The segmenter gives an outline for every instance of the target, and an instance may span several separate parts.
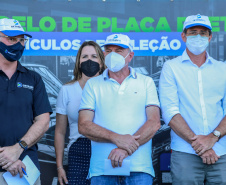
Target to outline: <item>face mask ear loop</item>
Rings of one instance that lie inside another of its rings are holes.
[[[124,59],[126,59],[130,53],[131,52],[129,52]]]

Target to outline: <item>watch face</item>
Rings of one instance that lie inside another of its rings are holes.
[[[22,141],[19,142],[20,146],[25,150],[27,150],[27,148],[28,146],[26,142],[22,140]]]
[[[20,143],[21,143],[23,147],[26,147],[27,145],[25,141],[21,141]]]
[[[220,137],[221,134],[220,131],[215,130],[214,132],[213,132],[215,136]]]

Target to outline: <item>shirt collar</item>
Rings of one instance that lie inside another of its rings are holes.
[[[27,72],[26,68],[21,65],[19,61],[17,61],[17,67],[16,71],[25,72]],[[1,69],[0,72],[3,72]]]
[[[17,71],[24,72],[28,71],[26,69],[26,68],[21,65],[19,61],[17,61]]]
[[[190,58],[187,53],[186,49],[185,49],[182,55],[182,58],[181,62],[191,61],[192,62],[190,59]],[[213,58],[209,56],[208,52],[206,52],[206,59],[205,63],[213,63],[212,59]]]
[[[105,80],[109,79],[108,70],[110,69],[105,69],[102,75],[103,75],[104,80]]]
[[[132,76],[134,79],[137,79],[136,71],[131,67],[129,67],[130,71],[130,75],[128,76]]]
[[[136,71],[131,67],[129,67],[130,72],[129,76],[133,77],[135,80],[137,78]],[[104,80],[110,79],[109,78],[109,74],[108,76],[109,69],[108,68],[106,69],[105,70],[102,75],[103,75]]]

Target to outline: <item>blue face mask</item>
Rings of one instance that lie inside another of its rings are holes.
[[[11,62],[18,61],[21,57],[25,48],[25,46],[21,46],[23,45],[19,42],[13,45],[8,46],[6,45],[2,42],[0,42],[0,52],[7,60]]]
[[[209,37],[203,37],[198,34],[199,35],[193,36],[187,36],[187,38],[186,45],[189,51],[195,55],[198,55],[204,52],[208,46],[209,44]]]

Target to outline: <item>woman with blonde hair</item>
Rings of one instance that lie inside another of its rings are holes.
[[[103,52],[98,44],[93,41],[85,41],[81,46],[78,51],[76,59],[75,67],[73,72],[74,76],[73,80],[62,86],[57,99],[56,112],[55,145],[56,159],[58,175],[58,180],[61,185],[65,184],[78,185],[89,185],[90,183],[86,178],[88,174],[91,152],[91,147],[90,140],[78,132],[78,111],[82,94],[82,91],[88,79],[92,77],[97,76],[103,72],[105,68],[104,60],[104,56]],[[67,127],[67,123],[69,123],[70,135],[69,133],[68,155],[68,169],[67,176],[63,167],[63,160],[65,139],[65,135]]]

